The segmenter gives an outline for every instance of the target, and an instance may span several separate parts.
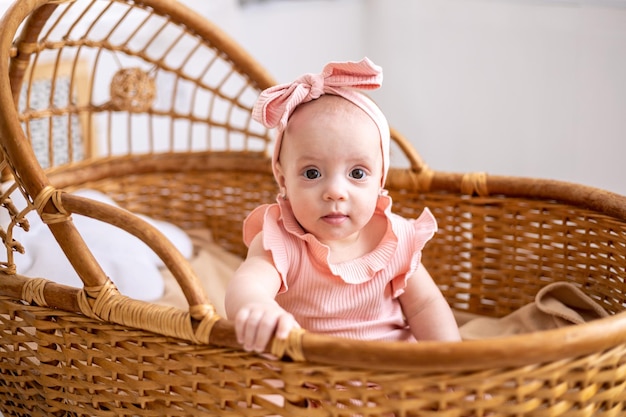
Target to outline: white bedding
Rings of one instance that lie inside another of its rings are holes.
[[[139,300],[154,301],[164,297],[165,283],[160,269],[164,264],[149,247],[137,238],[114,226],[79,215],[72,215],[74,223],[105,272],[116,285],[121,293]],[[65,256],[46,225],[41,221],[36,212],[31,212],[27,217],[31,226],[30,232],[25,232],[19,228],[14,228],[14,238],[23,244],[26,250],[24,254],[15,253],[15,263],[19,274],[34,277],[43,277],[59,283],[82,288],[82,282]],[[193,247],[191,239],[185,232],[173,224],[142,217],[162,232],[181,252],[188,259],[192,257]],[[115,202],[103,193],[92,190],[80,190],[73,193],[115,206]],[[11,196],[16,206],[21,209],[25,206],[22,195],[14,192]],[[0,219],[5,229],[8,222],[4,212],[4,219]]]

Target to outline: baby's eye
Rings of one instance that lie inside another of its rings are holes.
[[[321,173],[316,169],[311,168],[306,170],[305,169],[304,174],[305,178],[310,179],[316,179],[320,177],[321,175]]]
[[[360,179],[364,179],[367,175],[367,174],[364,169],[359,168],[355,168],[357,169],[353,169],[350,173],[350,176],[355,179],[359,180]]]

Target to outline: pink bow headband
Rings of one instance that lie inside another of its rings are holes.
[[[262,91],[254,106],[252,115],[254,119],[269,128],[277,128],[277,132],[272,161],[273,170],[276,177],[276,165],[280,151],[283,134],[290,116],[299,104],[305,103],[316,99],[325,94],[341,96],[359,107],[374,121],[380,132],[381,144],[383,159],[383,173],[382,184],[384,185],[389,166],[389,154],[390,132],[386,117],[374,102],[366,96],[354,89],[371,90],[379,88],[382,82],[382,69],[367,58],[357,62],[329,62],[320,74],[304,74],[292,82],[274,86]]]

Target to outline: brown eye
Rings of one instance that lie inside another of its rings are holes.
[[[320,172],[316,169],[308,169],[304,172],[304,176],[308,179],[316,179],[320,177],[321,176]]]
[[[365,178],[367,174],[366,173],[363,169],[358,168],[351,171],[350,176],[355,179],[363,179]]]

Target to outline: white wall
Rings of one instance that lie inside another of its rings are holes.
[[[547,177],[586,183],[626,194],[624,155],[626,151],[626,9],[599,7],[575,7],[572,2],[448,0],[414,1],[395,1],[403,8],[390,7],[389,2],[369,1],[371,15],[377,18],[380,36],[367,39],[377,44],[378,62],[385,68],[386,82],[379,99],[392,123],[409,135],[430,165],[436,169],[470,171],[485,170],[492,173]]]
[[[305,72],[319,72],[328,61],[335,60],[359,59],[374,51],[363,41],[363,34],[368,30],[365,26],[366,9],[363,2],[358,0],[303,0],[299,1],[270,1],[244,7],[241,14],[243,24],[240,33],[240,40],[247,49],[263,63],[280,82],[287,82]]]

